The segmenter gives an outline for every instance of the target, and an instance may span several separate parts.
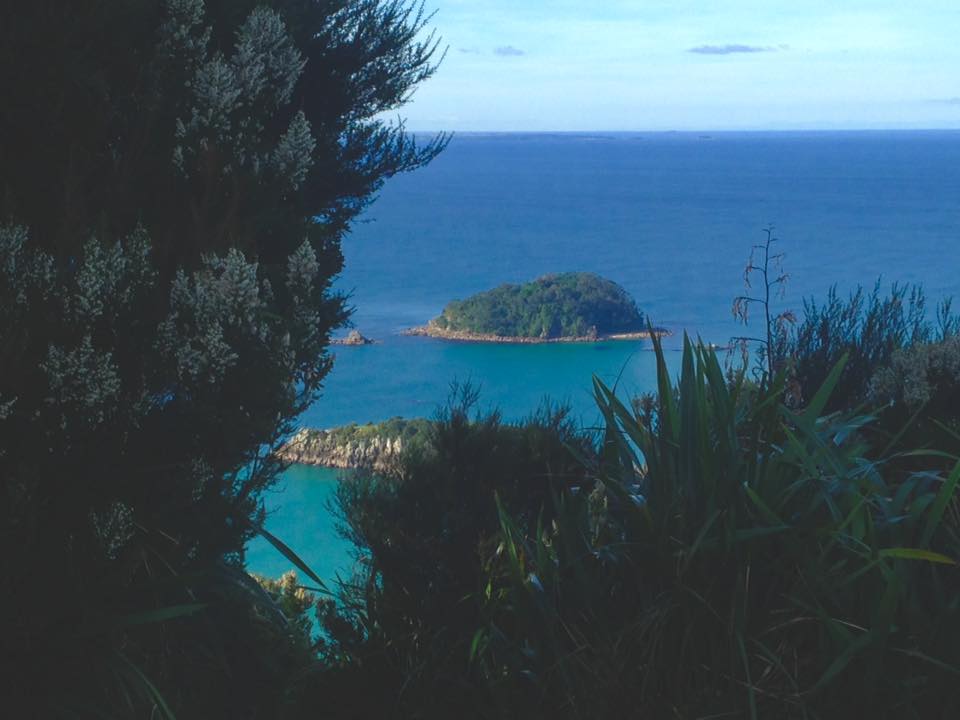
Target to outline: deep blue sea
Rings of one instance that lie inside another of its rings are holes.
[[[447,302],[503,283],[529,280],[548,272],[590,270],[624,285],[652,320],[677,332],[667,344],[675,350],[684,332],[722,345],[742,329],[731,318],[731,301],[743,288],[743,269],[752,245],[763,239],[762,229],[773,224],[790,278],[779,307],[800,310],[803,297],[823,297],[834,283],[845,293],[859,283],[920,282],[933,300],[960,293],[960,131],[820,133],[458,134],[444,153],[423,170],[390,179],[344,244],[346,267],[337,287],[351,294],[354,326],[379,344],[336,349],[336,361],[322,397],[304,416],[301,424],[316,427],[381,420],[393,416],[429,416],[447,396],[451,381],[469,381],[480,388],[483,406],[500,408],[508,418],[522,418],[547,396],[569,403],[585,426],[597,422],[589,391],[593,373],[631,393],[653,388],[653,358],[647,343],[511,346],[463,344],[400,336],[399,331],[435,317]],[[333,471],[294,467],[271,495],[269,528],[290,545],[324,578],[350,570],[349,548],[337,536],[327,504],[337,481]],[[252,570],[275,575],[289,569],[289,563],[263,542],[253,542],[247,558]]]

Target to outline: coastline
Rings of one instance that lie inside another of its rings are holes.
[[[408,445],[422,443],[432,424],[429,420],[418,417],[409,418],[395,417],[380,422],[361,425],[351,423],[323,430],[303,426],[274,453],[282,461],[295,464],[344,469],[368,468],[378,472],[389,472],[394,470],[401,454]]]
[[[652,332],[648,330],[624,333],[602,334],[594,334],[583,336],[570,336],[549,338],[517,336],[504,336],[493,334],[476,333],[465,331],[443,329],[431,324],[404,329],[401,335],[425,337],[450,341],[461,342],[507,344],[587,343],[613,341],[646,340],[655,335],[659,337],[673,335],[667,328],[655,328]]]
[[[339,428],[331,430],[324,430],[309,428],[301,428],[281,447],[275,453],[278,458],[286,463],[337,469],[347,469],[370,468],[376,471],[384,472],[391,468],[402,451],[404,443],[400,437],[374,437],[362,440],[354,438],[337,438],[336,433]]]

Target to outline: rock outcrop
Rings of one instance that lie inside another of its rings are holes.
[[[369,345],[374,343],[375,341],[365,336],[356,330],[351,330],[345,338],[332,339],[331,344],[335,345],[356,346]]]
[[[360,468],[367,468],[382,472],[392,468],[403,449],[403,438],[375,437],[342,440],[332,431],[309,429],[300,429],[278,452],[279,457],[288,462],[326,467],[347,469]]]

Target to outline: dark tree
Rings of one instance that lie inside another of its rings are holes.
[[[347,320],[346,300],[330,288],[342,265],[340,240],[387,177],[422,166],[443,149],[444,136],[419,145],[383,113],[402,106],[418,84],[435,72],[437,47],[421,7],[397,0],[121,0],[116,2],[39,0],[0,8],[0,528],[6,548],[1,567],[6,677],[41,715],[165,711],[163,696],[192,715],[238,717],[254,713],[263,675],[278,668],[240,667],[246,635],[224,618],[250,616],[258,595],[241,571],[243,546],[263,520],[261,494],[281,469],[270,454],[302,410],[316,398],[331,362],[326,350],[330,332]],[[232,603],[237,591],[256,600]]]

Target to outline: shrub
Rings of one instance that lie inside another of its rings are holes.
[[[941,342],[918,344],[895,351],[886,366],[880,368],[874,375],[869,386],[868,401],[880,414],[881,423],[890,432],[900,430],[902,439],[899,444],[936,448],[960,454],[960,336],[955,335]]]
[[[869,460],[857,431],[871,419],[850,414],[822,415],[845,367],[842,359],[801,411],[782,407],[783,374],[764,388],[749,387],[741,374],[729,385],[712,351],[686,343],[679,386],[673,388],[658,347],[660,396],[653,414],[645,418],[634,414],[597,381],[597,399],[606,419],[606,433],[596,473],[601,486],[594,498],[568,493],[560,498],[553,523],[529,528],[503,512],[500,551],[493,555],[484,624],[478,629],[479,665],[501,709],[531,717],[905,717],[948,717],[960,710],[960,696],[954,680],[960,657],[954,638],[960,627],[956,562],[960,552],[955,501],[960,464],[947,477],[929,473],[924,458],[915,456],[912,471],[891,468],[880,458]]]
[[[487,578],[485,572],[500,526],[496,497],[500,497],[524,526],[536,526],[544,500],[571,485],[582,485],[586,471],[568,449],[571,444],[588,454],[590,445],[576,434],[564,410],[546,408],[521,424],[505,424],[497,414],[472,414],[475,395],[468,391],[439,414],[430,427],[426,444],[405,452],[399,470],[385,476],[354,474],[340,485],[339,500],[347,535],[357,546],[365,570],[343,586],[337,602],[324,605],[323,666],[303,688],[303,709],[322,703],[342,708],[344,717],[475,717],[490,707],[487,692],[469,664],[469,650],[480,619]]]
[[[844,301],[833,287],[822,305],[811,299],[805,301],[802,320],[795,327],[784,327],[776,347],[775,363],[776,367],[790,367],[798,385],[801,399],[809,399],[844,355],[848,357],[842,376],[827,406],[828,411],[853,407],[868,400],[871,380],[880,368],[889,365],[895,353],[901,349],[945,339],[960,333],[960,316],[953,315],[949,300],[938,306],[935,321],[929,317],[925,294],[921,287],[893,284],[887,294],[882,294],[879,280],[869,294],[860,286]]]

